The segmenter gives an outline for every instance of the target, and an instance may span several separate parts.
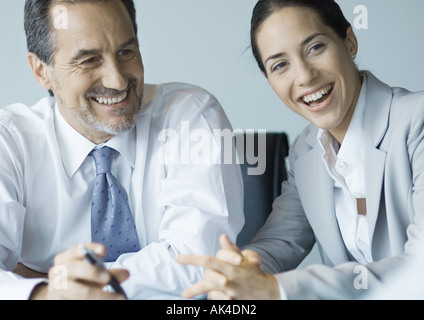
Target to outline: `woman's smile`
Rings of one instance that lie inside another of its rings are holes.
[[[308,110],[314,112],[318,112],[326,108],[330,104],[333,91],[334,83],[325,85],[317,90],[309,90],[314,93],[308,93],[299,97],[298,101],[306,106]]]

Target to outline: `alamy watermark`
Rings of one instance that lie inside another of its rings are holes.
[[[66,6],[64,5],[55,5],[53,9],[53,24],[54,28],[59,30],[68,28],[68,11]]]
[[[199,128],[191,129],[189,121],[181,121],[179,129],[173,129],[167,128],[160,131],[158,137],[159,146],[158,159],[159,163],[169,165],[199,165],[222,164],[248,164],[252,166],[247,169],[247,175],[260,175],[264,173],[266,169],[266,130],[262,129],[257,130],[249,129],[245,131],[239,129],[232,131],[229,129],[212,129],[212,133],[209,129]]]
[[[363,29],[368,29],[368,8],[364,5],[357,5],[354,9],[354,14],[356,14],[356,16],[353,23],[354,28],[358,30]]]
[[[368,288],[368,270],[366,266],[360,265],[356,265],[353,271],[354,274],[359,274],[354,278],[353,285],[356,290],[367,290]]]
[[[68,270],[66,266],[62,265],[58,265],[53,267],[52,272],[51,270],[53,277],[53,285],[56,290],[67,290],[69,289],[68,276]]]

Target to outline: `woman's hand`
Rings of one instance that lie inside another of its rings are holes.
[[[212,300],[227,300],[238,299],[236,300],[280,299],[278,283],[274,276],[264,271],[260,267],[261,263],[258,254],[253,251],[249,250],[241,252],[239,248],[230,241],[227,236],[222,235],[220,239],[221,249],[215,257],[190,255],[180,255],[176,258],[179,263],[187,265],[193,265],[205,268],[204,279],[184,291],[182,295],[185,298],[192,298],[201,294],[208,294],[208,298]]]

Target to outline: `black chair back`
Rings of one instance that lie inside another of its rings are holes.
[[[238,155],[241,162],[241,166],[244,188],[244,204],[245,224],[237,239],[237,245],[241,246],[249,243],[263,225],[271,212],[274,199],[281,193],[281,185],[283,181],[287,180],[287,171],[285,161],[289,151],[289,145],[287,135],[282,132],[275,132],[267,133],[255,132],[253,133],[244,133],[244,139],[239,139],[244,142],[244,148],[241,148],[243,154]],[[249,164],[248,155],[250,151],[250,162],[252,162],[252,143],[253,141],[254,154],[257,159],[257,163]],[[265,165],[264,172],[258,175],[257,173],[264,170],[258,170],[261,165]],[[265,143],[265,146],[260,146],[259,143]],[[241,149],[237,148],[238,152]],[[249,174],[249,167],[251,171]]]

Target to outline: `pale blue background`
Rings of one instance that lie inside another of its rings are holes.
[[[138,11],[139,35],[146,71],[146,82],[155,83],[174,81],[198,84],[213,93],[221,102],[227,113],[234,128],[278,130],[286,131],[291,142],[307,123],[283,105],[269,87],[266,80],[260,73],[249,49],[249,32],[251,12],[257,0],[135,0]],[[357,63],[360,68],[372,71],[382,80],[394,86],[402,86],[412,90],[423,90],[424,52],[424,0],[338,0],[349,21],[353,24],[355,16],[354,9],[357,5],[365,5],[368,10],[368,30],[355,30],[360,46]],[[23,27],[23,10],[24,0],[0,0],[0,68],[1,72],[0,89],[0,107],[17,102],[31,105],[47,94],[34,81],[26,59],[26,48]],[[315,251],[306,263],[317,260],[317,255]]]
[[[146,71],[146,81],[153,83],[176,81],[194,83],[202,86],[214,94],[221,102],[235,128],[252,129],[285,130],[292,141],[307,122],[286,108],[271,90],[265,78],[260,74],[249,48],[249,31],[251,12],[257,0],[135,0],[138,11],[138,20],[140,28],[140,40]],[[357,61],[360,68],[369,69],[384,81],[392,85],[402,86],[412,90],[423,90],[424,52],[424,0],[338,0],[349,21],[353,24],[355,16],[354,9],[357,5],[365,5],[368,9],[368,30],[355,30],[361,45]],[[0,68],[1,72],[0,89],[0,107],[16,102],[32,105],[46,94],[34,81],[26,59],[26,50],[23,26],[23,10],[24,0],[0,0]]]

